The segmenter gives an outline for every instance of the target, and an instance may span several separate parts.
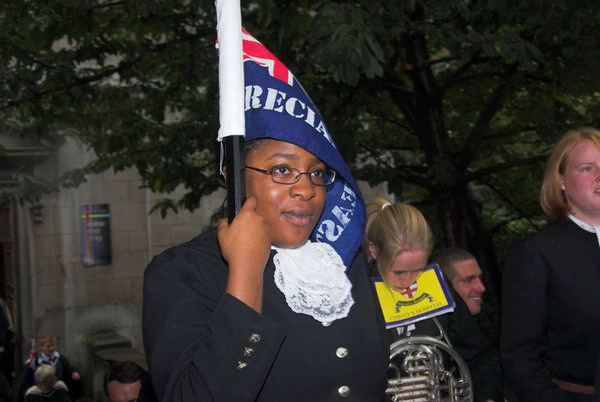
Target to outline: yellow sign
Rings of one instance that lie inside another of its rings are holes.
[[[446,313],[454,310],[455,304],[450,291],[437,264],[433,264],[425,268],[423,272],[416,281],[410,287],[399,292],[389,288],[381,278],[373,278],[379,302],[381,306],[386,324],[386,328],[391,328],[412,323]]]

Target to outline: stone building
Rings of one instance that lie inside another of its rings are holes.
[[[12,202],[0,209],[0,294],[8,303],[14,316],[16,331],[16,360],[19,366],[27,356],[30,338],[42,335],[55,335],[59,338],[58,350],[67,356],[85,375],[88,392],[96,396],[101,390],[101,376],[98,372],[98,356],[123,359],[128,356],[124,351],[129,350],[133,359],[142,360],[141,312],[143,271],[152,256],[170,246],[190,239],[210,224],[210,217],[219,209],[225,193],[221,191],[203,199],[202,208],[192,213],[186,211],[161,218],[160,214],[148,214],[156,196],[141,187],[140,177],[134,169],[117,173],[110,171],[88,177],[88,181],[77,188],[63,189],[58,192],[44,195],[35,205]],[[20,171],[42,179],[53,180],[65,171],[83,166],[94,157],[71,139],[55,148],[0,134],[0,142],[7,151],[0,158],[0,189],[11,190],[15,172]],[[110,212],[109,225],[110,231],[111,263],[101,265],[85,265],[81,207],[93,204],[107,204]],[[367,198],[385,193],[385,186],[367,190]]]
[[[158,214],[148,214],[156,195],[141,188],[141,180],[136,171],[132,169],[117,173],[110,171],[88,177],[88,181],[77,188],[63,189],[59,192],[43,195],[35,205],[12,202],[0,210],[0,294],[8,303],[13,314],[16,330],[16,362],[19,367],[27,356],[31,338],[42,335],[54,335],[58,337],[58,350],[69,358],[87,376],[87,387],[93,386],[93,347],[121,347],[126,346],[134,352],[142,351],[141,319],[143,270],[152,256],[172,245],[188,240],[210,224],[210,217],[221,206],[224,191],[203,199],[203,206],[200,210],[167,215],[164,219]],[[57,149],[5,135],[0,137],[0,142],[6,149],[5,155],[0,157],[0,184],[3,190],[12,190],[14,174],[19,171],[42,179],[53,180],[65,171],[83,166],[94,156],[69,139]],[[107,204],[110,212],[109,224],[110,230],[111,264],[85,266],[83,261],[84,249],[81,207],[90,204]],[[112,334],[99,340],[98,334]],[[136,359],[135,353],[129,356]]]

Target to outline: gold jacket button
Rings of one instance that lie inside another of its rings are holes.
[[[259,334],[257,333],[252,333],[249,338],[249,341],[252,343],[256,343],[260,342],[261,338]]]
[[[236,369],[239,371],[246,367],[247,365],[247,363],[239,361],[238,361]]]
[[[245,347],[244,349],[243,356],[245,357],[249,357],[254,351],[254,349],[253,348]]]
[[[345,397],[349,396],[350,392],[350,387],[344,385],[338,388],[338,393],[341,397]]]
[[[347,348],[343,347],[338,347],[336,351],[336,356],[341,359],[341,358],[345,358],[348,354],[349,353]]]

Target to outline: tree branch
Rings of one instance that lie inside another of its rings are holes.
[[[459,82],[464,81],[461,77],[474,66],[481,63],[479,62],[486,59],[480,59],[476,54],[475,57],[465,63],[461,66],[454,72],[447,77],[440,85],[440,91],[443,93],[447,91],[451,87]]]
[[[519,214],[520,217],[527,220],[531,226],[533,226],[536,230],[540,229],[519,207],[512,202],[510,198],[505,195],[502,191],[496,187],[480,178],[477,180],[486,186],[496,193]]]
[[[402,151],[415,152],[415,149],[411,147],[407,147],[397,146],[386,143],[384,143],[381,148],[378,152],[381,153],[381,149],[382,149],[394,151]],[[363,141],[358,141],[357,144],[360,149],[368,149],[368,143]]]
[[[529,126],[522,126],[517,128],[513,130],[509,130],[497,131],[488,130],[488,133],[482,136],[482,140],[493,140],[506,138],[511,137],[518,134],[530,131],[534,131],[539,127],[536,125]]]
[[[485,106],[478,116],[472,129],[464,143],[465,145],[457,157],[457,170],[464,171],[469,165],[473,156],[479,148],[482,138],[490,129],[492,119],[501,108],[507,95],[513,87],[512,78],[517,70],[517,65],[512,65],[507,75],[507,79],[495,88],[485,104]]]
[[[408,169],[401,169],[398,174],[398,178],[399,177],[404,181],[414,184],[429,190],[433,189],[432,182],[422,175],[419,175],[413,172]]]
[[[87,13],[89,13],[95,10],[109,7],[125,5],[126,3],[126,1],[114,1],[116,2],[109,3],[105,3],[94,6],[87,9],[86,10]]]
[[[71,89],[89,84],[93,82],[99,81],[109,77],[114,74],[126,71],[130,69],[140,62],[147,63],[147,54],[143,54],[136,59],[126,62],[120,63],[119,66],[85,78],[77,78],[72,82],[65,85],[38,92],[29,88],[34,94],[30,96],[12,101],[6,102],[0,109],[2,111],[19,105],[28,102],[33,101],[48,95],[67,91]],[[153,46],[148,49],[148,52],[153,54],[162,52],[173,44],[181,42],[187,42],[196,40],[207,35],[209,31],[204,32],[199,32],[193,35]]]
[[[526,220],[531,224],[533,222],[532,226],[538,230],[540,230],[539,229],[535,223],[531,220],[531,217],[535,217],[537,215],[533,214],[527,214],[529,215],[522,216],[516,217],[518,218],[510,219],[506,220],[499,223],[490,229],[489,228],[489,233],[493,236],[503,227],[514,221],[525,219]]]
[[[504,76],[502,73],[490,72],[485,73],[478,73],[464,76],[457,78],[452,82],[447,83],[443,89],[445,91],[454,86],[460,83],[466,82],[483,78],[496,78]]]
[[[466,183],[475,180],[480,180],[484,177],[490,174],[520,166],[524,166],[534,164],[539,162],[544,161],[548,158],[548,155],[538,155],[502,163],[496,165],[481,169],[477,171],[465,174],[462,180]]]

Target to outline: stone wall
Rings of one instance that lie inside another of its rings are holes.
[[[141,188],[141,178],[134,169],[116,173],[111,171],[89,177],[87,182],[75,189],[64,189],[57,193],[44,196],[39,202],[42,206],[42,223],[20,222],[31,227],[30,236],[22,229],[19,235],[21,242],[29,242],[30,266],[19,266],[21,295],[32,294],[29,299],[20,298],[23,335],[25,340],[37,335],[50,334],[59,336],[59,350],[80,366],[86,367],[88,358],[85,336],[93,332],[113,330],[129,338],[134,348],[143,350],[141,328],[143,270],[152,256],[171,246],[191,239],[209,224],[210,217],[221,204],[224,192],[219,192],[203,200],[203,208],[194,212],[169,213],[164,219],[157,213],[150,216],[149,211],[155,196]],[[111,265],[84,266],[82,260],[82,234],[80,211],[81,205],[107,203],[110,209],[112,260]],[[39,178],[52,179],[67,170],[83,166],[92,156],[84,151],[74,142],[68,141],[55,155],[35,166],[34,173]]]

